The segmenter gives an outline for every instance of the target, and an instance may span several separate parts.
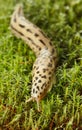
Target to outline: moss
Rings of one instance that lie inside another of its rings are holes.
[[[41,104],[42,108],[42,112],[40,113],[37,112],[37,107],[36,102],[33,103],[31,102],[27,104],[25,103],[26,99],[30,97],[31,83],[32,78],[31,74],[32,66],[35,60],[35,56],[31,49],[20,39],[18,39],[12,35],[9,28],[10,24],[10,19],[14,8],[17,3],[21,2],[21,0],[17,2],[14,0],[10,1],[10,0],[0,1],[0,129],[11,130],[9,129],[15,130],[13,129],[20,130],[57,130],[64,129],[69,130],[82,129],[82,20],[81,16],[82,12],[82,0],[75,1],[75,0],[68,1],[70,0],[51,0],[26,0],[28,1],[23,0],[25,16],[31,21],[38,26],[51,38],[52,42],[56,47],[58,52],[58,56],[59,60],[58,65],[56,72],[56,78],[57,80],[51,91],[47,95],[42,101]]]

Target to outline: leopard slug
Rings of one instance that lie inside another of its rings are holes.
[[[12,15],[10,24],[12,32],[13,32],[16,37],[23,39],[34,52],[36,56],[36,59],[33,65],[32,78],[32,82],[31,97],[26,101],[28,102],[32,100],[37,102],[38,111],[40,110],[40,106],[39,105],[42,98],[46,95],[48,91],[51,86],[54,73],[56,67],[57,59],[57,55],[55,47],[54,48],[49,38],[43,33],[41,29],[32,23],[24,17],[23,9],[21,4],[18,4],[15,9],[13,14]]]

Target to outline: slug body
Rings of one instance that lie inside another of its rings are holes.
[[[56,50],[53,46],[49,38],[47,38],[43,32],[42,33],[41,29],[36,26],[29,21],[25,19],[23,12],[22,7],[21,5],[18,5],[15,10],[12,16],[10,25],[11,27],[11,29],[15,36],[19,38],[22,38],[35,53],[36,57],[37,57],[34,63],[33,68],[32,74],[33,78],[32,79],[32,83],[31,98],[30,98],[26,101],[28,102],[32,100],[36,100],[38,107],[38,111],[39,109],[39,103],[41,100],[46,94],[51,86],[54,72],[56,67],[57,59],[57,55]]]

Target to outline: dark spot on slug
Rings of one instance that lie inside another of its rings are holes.
[[[29,37],[27,37],[28,40],[32,42],[33,42],[31,38]]]
[[[36,80],[33,81],[36,82]]]
[[[23,36],[25,35],[21,32],[17,30],[11,25],[11,28],[22,36]]]
[[[41,48],[39,46],[39,51],[41,51]]]
[[[38,75],[41,76],[41,74]]]
[[[36,67],[36,70],[40,69],[38,68],[40,67]]]
[[[42,84],[41,89],[43,89],[43,85]]]
[[[40,96],[42,93],[43,92],[40,92]]]
[[[33,32],[29,29],[26,29],[26,31],[30,32],[31,33]]]
[[[51,80],[51,77],[49,77],[49,80]]]
[[[52,43],[50,42],[49,43],[52,47]]]
[[[54,47],[52,50],[52,55],[54,52]]]
[[[57,58],[57,56],[55,56],[54,55],[53,60],[56,60]]]
[[[53,73],[50,71],[49,74],[50,75]]]
[[[37,97],[39,98],[41,96],[38,95]]]
[[[33,93],[35,93],[35,89],[33,87]]]
[[[33,85],[36,86],[38,84],[36,83]]]
[[[38,91],[36,89],[36,95]]]
[[[44,45],[45,45],[44,41],[42,39],[38,40]]]
[[[39,36],[37,33],[33,34],[37,37]]]
[[[41,80],[38,80],[38,83],[41,83]]]
[[[53,62],[51,58],[50,61],[51,64]]]
[[[23,36],[25,35],[21,32],[17,32],[22,36]]]
[[[39,72],[40,71],[35,72],[38,74]]]
[[[35,87],[39,90],[39,86]]]
[[[43,69],[44,74],[47,70],[48,69]]]
[[[49,80],[47,83],[48,84],[50,84]]]
[[[34,44],[34,41],[29,37],[26,38],[30,41],[31,41],[34,46],[36,46],[36,48],[39,48],[38,44],[37,46],[35,42]]]
[[[46,39],[47,37],[43,31],[41,30],[38,31],[41,33]]]
[[[33,68],[34,69],[37,67],[34,65]]]
[[[50,63],[49,62],[48,67],[52,67],[52,64]]]
[[[35,77],[36,81],[38,78],[39,77]]]
[[[46,75],[43,76],[41,77],[46,79]]]
[[[42,84],[44,85],[41,86],[41,89],[45,88],[46,84],[46,82]]]
[[[23,28],[25,27],[25,25],[19,24],[20,27]]]

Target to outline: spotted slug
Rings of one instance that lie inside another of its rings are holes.
[[[41,29],[32,23],[24,17],[23,9],[21,4],[20,4],[18,5],[17,5],[12,15],[10,25],[12,31],[16,37],[23,39],[34,52],[36,56],[36,59],[33,65],[32,78],[32,82],[31,97],[26,101],[28,102],[32,100],[37,102],[38,111],[40,111],[40,102],[44,96],[45,96],[52,85],[52,81],[56,66],[57,60],[57,53],[55,48],[52,44],[49,38],[43,33]]]

